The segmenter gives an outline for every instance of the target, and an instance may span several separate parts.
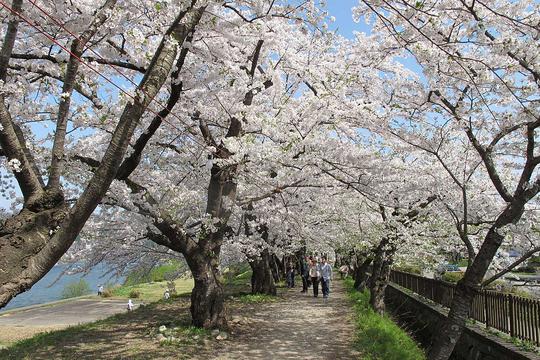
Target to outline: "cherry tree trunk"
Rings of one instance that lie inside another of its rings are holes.
[[[393,255],[396,250],[395,246],[391,244],[389,238],[383,238],[380,243],[375,252],[375,258],[374,256],[372,275],[369,283],[370,295],[370,304],[374,311],[382,315],[385,311],[384,297],[386,288],[388,284],[390,275],[390,267],[393,262]]]
[[[517,202],[508,206],[499,216],[488,232],[480,249],[472,264],[468,268],[463,278],[457,283],[453,299],[447,319],[439,330],[434,336],[435,341],[428,355],[428,359],[433,360],[445,360],[449,359],[465,327],[466,321],[472,305],[473,298],[477,290],[481,288],[481,283],[497,251],[501,245],[505,236],[500,234],[500,229],[505,226],[520,219],[522,214],[525,202],[521,203]]]
[[[2,284],[0,292],[0,308],[7,304],[9,300],[18,294],[27,290],[47,273],[48,269],[36,266],[31,261],[34,257],[38,257],[51,238],[51,232],[56,230],[62,223],[68,212],[68,207],[62,200],[60,202],[39,210],[24,208],[16,215],[6,220],[0,227],[0,272],[0,284]],[[60,248],[52,259],[53,264],[64,254]],[[22,280],[18,277],[24,272],[29,274]]]
[[[454,296],[449,314],[442,328],[436,336],[436,339],[446,340],[444,341],[436,341],[433,346],[429,355],[429,359],[448,359],[452,353],[456,344],[459,340],[465,326],[475,293],[475,287],[465,283],[461,280],[457,284],[455,289]]]
[[[255,258],[249,262],[252,270],[251,282],[252,290],[252,294],[259,294],[276,295],[276,288],[272,271],[271,264],[271,256],[269,251],[266,248],[260,255],[259,257]]]
[[[191,312],[193,325],[197,327],[209,328],[224,328],[227,326],[225,312],[223,287],[219,279],[218,260],[218,256],[205,256],[198,254],[188,260],[194,279],[194,286],[191,296]]]
[[[275,283],[276,282],[278,282],[284,279],[285,279],[285,275],[281,270],[282,268],[281,263],[278,257],[274,254],[271,257],[271,263],[272,271]]]
[[[370,304],[374,311],[381,315],[383,315],[385,311],[385,303],[384,301],[385,291],[389,281],[390,269],[390,262],[384,259],[382,265],[377,273],[374,273],[370,283]]]
[[[367,257],[361,264],[356,266],[354,276],[355,281],[354,286],[355,289],[361,292],[364,291],[367,285],[369,279],[368,270],[373,260],[373,258],[371,257]]]

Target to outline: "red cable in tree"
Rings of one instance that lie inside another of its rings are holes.
[[[0,0],[0,4],[46,37],[52,42],[71,55],[76,58],[77,61],[91,69],[94,72],[104,79],[133,100],[136,98],[123,89],[92,66],[76,55],[74,54],[68,49],[57,41],[53,37],[26,18],[25,16],[13,9]],[[74,34],[57,20],[49,14],[34,1],[30,0],[31,3],[41,12],[74,38],[81,40],[78,36]],[[184,132],[183,131],[158,114],[157,112],[148,107],[147,109],[158,118],[180,132]],[[123,77],[127,79],[131,83],[136,86],[139,86],[137,84],[111,64],[106,64],[110,66]],[[185,132],[186,136],[192,140],[198,145],[204,148],[208,145],[200,143],[200,142],[188,132]],[[170,114],[177,119],[188,128],[190,126],[171,111]],[[85,47],[102,60],[107,60],[98,53],[89,47]],[[153,97],[149,103],[154,102],[166,110],[166,107]],[[194,156],[196,155],[190,151]],[[147,94],[143,91],[146,96]]]
[[[80,40],[82,39],[79,36],[75,34],[66,27],[58,20],[37,4],[37,0],[29,0],[38,10],[51,20],[62,29],[64,30],[75,39]],[[130,78],[122,72],[113,64],[106,64],[113,68],[120,75],[133,85],[137,87],[138,85]],[[105,61],[108,60],[103,57],[97,52],[88,46],[85,48],[95,55],[100,59]],[[189,125],[186,123],[175,114],[173,113],[171,108],[170,114],[178,120],[184,125],[189,128]],[[160,107],[166,109],[167,105],[162,103],[158,100],[154,98],[150,101],[157,103]],[[191,137],[197,144],[201,146],[205,146],[195,140],[195,138]],[[164,118],[156,114],[162,121],[167,122]],[[148,95],[145,91],[141,91],[146,95]],[[178,128],[175,129],[179,130]]]
[[[17,16],[52,42],[71,55],[80,63],[86,66],[119,90],[120,91],[133,100],[135,100],[135,97],[123,89],[111,80],[101,73],[94,67],[76,55],[67,48],[61,44],[49,34],[33,23],[23,15],[0,0],[0,4],[9,11]],[[146,108],[157,117],[177,130],[183,133],[183,130],[177,127],[158,114],[157,112],[149,107]],[[186,131],[186,136],[191,139],[200,146],[207,147],[191,136]],[[182,120],[177,116],[171,112],[172,115],[189,128],[189,125]],[[156,100],[152,98],[149,103],[154,102],[158,103],[161,107],[166,108]],[[130,80],[134,85],[139,86],[136,84]],[[146,96],[148,94],[143,91]]]
[[[36,0],[29,0],[35,7],[47,17],[64,30],[74,38],[80,40],[80,37],[75,34],[68,29],[59,21],[51,15],[48,12],[38,5]],[[116,66],[112,64],[108,64],[118,73],[132,84],[136,86],[138,85],[127,76],[119,70]],[[85,48],[94,54],[102,60],[107,60],[98,53],[88,46]],[[165,108],[165,106],[158,102],[158,104]]]

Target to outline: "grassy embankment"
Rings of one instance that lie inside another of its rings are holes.
[[[398,326],[390,317],[377,315],[370,307],[369,302],[369,292],[367,291],[360,293],[353,288],[353,283],[350,279],[344,283],[347,288],[348,294],[353,303],[355,315],[356,332],[355,337],[355,344],[362,352],[364,356],[362,360],[421,360],[426,358],[424,353],[417,343],[413,340],[409,334]]]
[[[106,354],[108,358],[125,358],[136,359],[143,358],[150,353],[157,358],[167,359],[171,356],[176,359],[204,350],[209,340],[213,339],[209,331],[192,327],[190,323],[189,306],[190,302],[189,297],[192,287],[192,279],[175,280],[178,294],[167,301],[161,299],[168,282],[156,282],[124,286],[114,289],[114,297],[125,297],[135,290],[140,291],[140,297],[137,302],[157,300],[130,313],[122,313],[106,319],[53,331],[41,333],[30,338],[13,344],[6,350],[0,352],[0,359],[44,359],[55,358],[70,359],[99,358]],[[248,303],[259,303],[277,301],[276,297],[249,294],[250,271],[243,267],[224,273],[225,292],[229,300],[229,307],[233,308]],[[172,341],[157,342],[158,327],[165,324],[168,330],[166,334]]]
[[[112,287],[112,298],[131,298],[138,302],[150,303],[162,299],[165,290],[168,286],[166,281],[158,281],[156,282],[144,283],[132,285],[125,285],[118,287]],[[174,281],[177,294],[180,295],[190,293],[193,287],[193,279],[189,278],[182,278],[174,280]],[[132,295],[137,294],[136,297]]]

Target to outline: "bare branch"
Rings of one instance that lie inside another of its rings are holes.
[[[512,264],[502,271],[494,275],[488,279],[482,282],[482,286],[484,287],[503,276],[504,275],[512,270],[538,252],[540,252],[540,247],[534,247],[521,256],[519,259],[512,263]]]
[[[47,187],[56,191],[60,191],[60,177],[63,171],[63,164],[62,160],[64,156],[65,139],[72,94],[76,77],[80,64],[79,58],[84,50],[86,45],[97,32],[107,19],[111,9],[116,5],[116,0],[107,0],[100,10],[95,16],[90,24],[80,37],[73,40],[71,47],[71,52],[67,67],[63,81],[62,93],[60,97],[60,103],[58,109],[57,119],[52,152],[51,163]]]

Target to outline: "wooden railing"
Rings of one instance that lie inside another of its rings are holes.
[[[509,294],[505,294],[494,291],[482,290],[475,295],[469,317],[484,324],[488,327],[494,328],[508,334],[513,337],[531,342],[540,347],[540,301],[525,298]],[[450,307],[454,293],[454,284],[440,280],[432,279],[413,274],[397,271],[391,271],[390,280],[394,283],[410,290],[445,307]]]

